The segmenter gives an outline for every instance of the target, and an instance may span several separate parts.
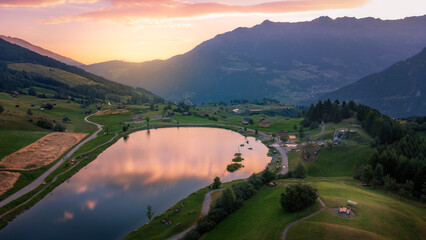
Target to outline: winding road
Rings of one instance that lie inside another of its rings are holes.
[[[216,189],[218,190],[214,190],[207,193],[206,194],[203,202],[202,209],[201,214],[202,212],[202,216],[206,216],[210,210],[212,201],[211,194],[218,191],[220,191],[223,189]],[[186,233],[187,233],[196,227],[196,225],[193,225],[184,231],[169,238],[166,240],[178,240],[184,237]]]
[[[92,115],[87,115],[83,120],[87,122],[93,124],[97,126],[98,130],[88,137],[79,143],[54,165],[35,180],[34,181],[18,191],[7,198],[0,202],[0,207],[2,207],[9,203],[30,192],[36,188],[44,182],[46,177],[49,175],[61,165],[68,159],[82,146],[89,141],[90,141],[96,138],[98,133],[102,130],[102,125],[89,121],[88,118]]]

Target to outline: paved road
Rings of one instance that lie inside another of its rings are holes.
[[[312,217],[316,215],[322,211],[326,206],[325,204],[319,196],[317,198],[322,206],[322,208],[316,212],[312,214],[297,220],[289,224],[285,229],[282,235],[281,240],[285,240],[289,229],[296,224],[302,221]]]
[[[280,156],[281,154],[281,159],[283,167],[281,172],[279,173],[282,174],[286,174],[288,171],[288,158],[286,154],[287,151],[281,146],[281,142],[279,141],[276,142],[270,145],[270,147],[274,147],[278,152],[279,150]]]
[[[97,137],[97,135],[102,129],[102,125],[92,122],[87,119],[87,118],[92,115],[88,115],[83,119],[87,122],[96,125],[98,128],[98,130],[90,136],[82,141],[77,145],[53,166],[31,183],[23,188],[2,201],[0,203],[0,207],[2,207],[14,200],[30,192],[36,188],[44,182],[46,177],[59,167],[59,166],[72,156],[80,147],[89,141]]]
[[[212,193],[217,191],[221,191],[223,189],[219,189],[211,191],[207,193],[206,194],[203,202],[202,209],[202,216],[206,216],[208,213],[210,209],[212,201],[211,195]],[[196,225],[194,225],[184,231],[169,238],[166,240],[178,240],[184,237],[186,233],[187,233],[196,227]]]

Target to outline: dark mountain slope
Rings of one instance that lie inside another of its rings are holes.
[[[127,96],[141,97],[143,96],[152,100],[159,100],[159,97],[144,89],[139,88],[135,88],[104,79],[105,78],[87,72],[82,69],[62,63],[56,60],[39,54],[1,39],[0,40],[0,91],[14,91],[35,86],[53,90],[57,93],[58,96],[66,97],[70,96],[91,99],[97,98],[102,99],[108,99],[116,101],[120,101],[122,97]],[[48,72],[61,72],[56,75],[62,74],[69,78],[67,82],[48,74],[42,74],[47,69]],[[32,71],[24,71],[31,66]],[[18,68],[23,68],[23,70],[15,70]]]
[[[206,41],[187,53],[162,61],[155,61],[140,63],[128,63],[115,61],[86,66],[85,69],[113,80],[135,86],[142,86],[166,98],[177,99],[187,96],[196,102],[229,100],[240,98],[250,99],[270,97],[289,103],[296,103],[349,84],[364,76],[381,70],[395,62],[413,55],[424,47],[426,40],[426,16],[394,20],[340,18],[334,20],[327,17],[322,17],[309,22],[291,23],[276,23],[267,21],[251,28],[238,28],[231,32],[221,34],[210,40]]]
[[[77,66],[85,65],[81,63],[70,58],[68,58],[50,51],[34,45],[26,41],[21,39],[8,36],[0,35],[0,38],[11,43],[18,45],[24,48],[26,48],[41,55],[46,56],[47,56],[61,62],[65,63],[69,65]]]
[[[353,100],[358,103],[368,105],[379,110],[385,114],[393,117],[426,116],[426,48],[418,54],[404,61],[399,62],[379,73],[372,74],[363,78],[356,82],[333,92],[326,94],[320,98],[327,99]]]

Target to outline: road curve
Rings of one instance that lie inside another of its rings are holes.
[[[312,217],[316,215],[322,211],[326,206],[325,204],[319,196],[317,198],[320,203],[322,206],[322,208],[316,212],[315,212],[312,214],[297,220],[293,222],[288,225],[287,226],[284,231],[282,235],[281,240],[285,240],[289,229],[296,224],[302,221]]]
[[[89,141],[94,139],[96,138],[98,133],[102,130],[102,125],[89,121],[88,118],[92,115],[89,115],[84,118],[84,120],[89,123],[97,126],[98,130],[88,137],[79,143],[54,165],[35,180],[34,181],[18,191],[7,198],[0,202],[0,207],[2,207],[14,200],[15,200],[24,195],[30,192],[36,188],[44,182],[45,178],[55,170],[74,154],[80,147]]]
[[[202,216],[206,216],[208,213],[210,209],[212,201],[211,195],[212,193],[217,191],[221,191],[223,189],[219,189],[211,191],[207,193],[206,194],[203,202],[202,209]],[[184,237],[186,233],[187,233],[196,227],[196,225],[194,225],[184,231],[169,238],[166,240],[178,240]]]

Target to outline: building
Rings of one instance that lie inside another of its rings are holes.
[[[140,115],[136,115],[132,118],[133,122],[137,123],[135,122],[140,122],[142,120],[142,116]]]
[[[269,127],[270,127],[271,123],[271,122],[270,120],[262,119],[260,120],[259,121],[259,126],[261,127],[266,127],[264,128]]]
[[[289,134],[288,137],[288,143],[295,143],[296,139],[297,139],[295,135],[291,134]]]
[[[169,117],[163,117],[162,120],[164,122],[170,122],[171,120],[171,118]]]

